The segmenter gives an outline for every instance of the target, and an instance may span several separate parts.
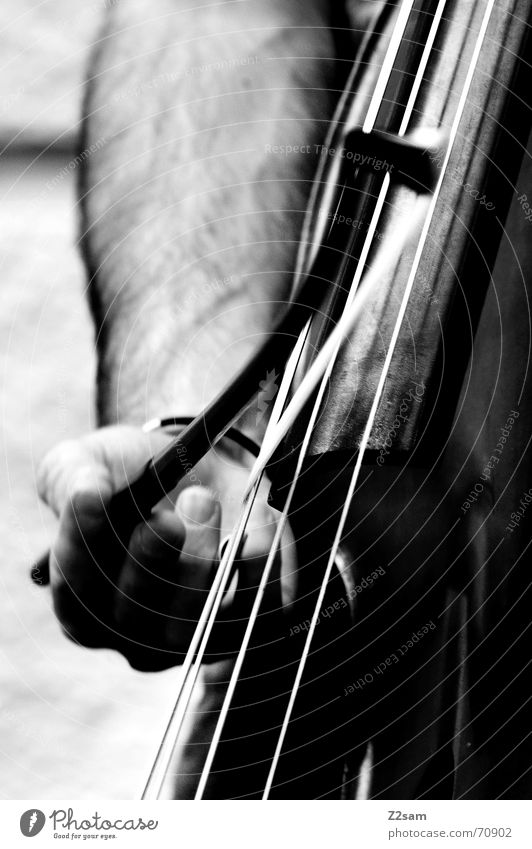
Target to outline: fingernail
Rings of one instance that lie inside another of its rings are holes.
[[[218,503],[211,493],[207,489],[199,487],[189,487],[181,495],[178,502],[180,510],[185,519],[198,523],[207,523],[215,514],[218,508]]]

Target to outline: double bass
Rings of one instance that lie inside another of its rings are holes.
[[[235,528],[224,549],[181,670],[178,697],[146,786],[144,798],[181,795],[203,798],[227,798],[223,780],[231,774],[231,798],[356,798],[365,783],[372,798],[481,798],[526,793],[526,777],[532,765],[526,707],[532,693],[526,635],[530,625],[530,589],[525,567],[526,525],[508,530],[515,505],[527,490],[527,370],[519,364],[524,340],[513,336],[520,295],[492,284],[497,263],[520,264],[505,226],[511,202],[524,194],[517,188],[530,125],[530,70],[528,52],[531,10],[529,0],[400,0],[384,3],[362,42],[323,146],[300,243],[291,302],[270,337],[220,395],[112,502],[113,525],[123,539],[220,439],[233,436],[240,415],[255,398],[264,374],[283,374],[261,448],[244,443],[256,456]],[[204,660],[213,658],[212,633],[226,593],[236,580],[234,621],[239,647],[230,653],[206,737],[183,744]],[[265,479],[277,517],[275,536],[257,587],[239,589],[238,554]],[[297,551],[297,594],[288,612],[268,604],[268,587],[278,584],[284,532],[290,526]],[[201,768],[180,787],[191,745]]]

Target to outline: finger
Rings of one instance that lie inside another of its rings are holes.
[[[121,482],[118,468],[122,467],[122,475],[138,473],[151,449],[146,435],[134,427],[112,427],[103,429],[80,439],[63,442],[47,454],[40,467],[38,479],[39,494],[60,516],[58,534],[50,555],[50,575],[55,609],[66,634],[87,645],[109,645],[112,624],[110,615],[119,565],[126,551],[110,526],[107,515],[111,496]]]
[[[195,488],[181,495],[177,512],[163,511],[156,513],[146,525],[138,527],[132,537],[127,558],[120,579],[120,592],[116,601],[116,622],[129,641],[127,653],[130,663],[138,668],[162,668],[177,663],[185,652],[204,603],[211,579],[212,562],[216,558],[219,536],[220,507],[207,490]]]
[[[220,504],[207,489],[200,487],[189,487],[179,496],[176,506],[176,512],[183,522],[186,529],[186,536],[182,554],[180,559],[179,578],[180,586],[173,617],[168,621],[167,638],[173,644],[188,647],[212,584],[217,564],[220,541],[221,511]]]
[[[260,505],[252,512],[236,563],[236,575],[220,609],[216,624],[207,648],[206,661],[213,662],[232,655],[239,650],[258,592],[263,573],[269,559],[274,557],[269,569],[269,579],[260,605],[258,618],[255,622],[252,643],[259,632],[263,640],[265,631],[269,633],[269,639],[279,631],[279,620],[283,614],[281,583],[281,546],[277,545],[273,552],[277,528],[277,521],[274,513],[265,505]]]
[[[181,519],[186,529],[186,537],[181,560],[180,577],[184,586],[196,591],[202,596],[201,604],[212,582],[213,566],[217,560],[220,542],[221,512],[220,504],[206,487],[192,486],[181,492],[176,504],[176,513]]]
[[[115,541],[106,519],[111,492],[102,487],[99,491],[76,487],[63,509],[57,539],[51,551],[51,582],[55,611],[66,633],[73,639],[87,645],[95,646],[110,645],[108,599],[112,595],[113,577],[105,573],[100,565],[115,549]],[[114,555],[119,558],[119,551]]]
[[[178,564],[186,533],[185,528],[180,518],[170,511],[161,511],[144,524],[137,526],[130,540],[129,550],[122,568],[114,601],[114,619],[122,640],[121,650],[134,668],[145,670],[163,669],[178,662],[166,637],[168,619],[175,605],[178,588]]]
[[[262,505],[259,509],[253,512],[245,543],[239,559],[239,591],[243,594],[247,591],[249,595],[257,590],[268,561],[273,555],[274,560],[269,569],[269,575],[264,604],[270,609],[285,607],[291,604],[295,596],[296,586],[297,562],[295,540],[288,524],[284,528],[279,539],[278,528],[278,517],[268,506]]]

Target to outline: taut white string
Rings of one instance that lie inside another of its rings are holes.
[[[180,693],[144,793],[143,799],[149,796],[154,785],[158,785],[159,793],[165,779],[199,671],[200,666],[227,584],[249,517],[260,481],[260,474],[247,490],[244,500],[244,512],[221,562],[183,665],[183,679]],[[386,81],[393,68],[393,62],[401,41],[401,34],[398,30],[399,25],[405,26],[413,3],[405,1],[401,9],[371,105],[376,115],[381,101]],[[254,608],[255,613],[248,626],[246,646],[255,620],[287,517],[287,512],[281,527],[277,529],[276,541],[270,553],[270,562],[265,569]],[[270,423],[276,422],[285,400],[290,383],[283,382],[286,391],[279,391]],[[309,326],[300,337],[300,348],[294,350],[287,367],[288,373],[292,362],[292,373],[301,352],[302,342]],[[322,390],[319,396],[320,400],[334,362],[333,357],[322,381]],[[430,53],[430,34],[421,63],[424,67]],[[197,655],[195,655],[200,636],[204,630],[204,635]],[[246,650],[245,646],[239,655],[241,666]],[[413,91],[409,101],[413,108],[415,95]],[[441,0],[437,14],[445,4],[445,0]],[[362,274],[363,264],[362,257],[358,267]],[[369,132],[367,116],[364,129]],[[318,412],[320,404],[316,404],[314,414]],[[256,477],[258,461],[253,469]],[[238,677],[239,668],[234,676],[235,683]],[[305,446],[300,456],[302,461],[304,457]],[[406,128],[405,116],[401,129]],[[434,21],[432,31],[438,28]],[[380,192],[383,201],[386,192]],[[307,432],[310,438],[311,426]],[[420,70],[416,78],[420,80]],[[350,294],[354,295],[355,287]]]
[[[314,612],[307,634],[304,648],[276,749],[266,784],[263,799],[268,799],[297,695],[299,689],[326,589],[344,530],[353,495],[357,485],[364,454],[369,440],[391,362],[416,275],[454,143],[457,137],[460,121],[466,104],[467,98],[495,1],[489,0],[487,4],[451,130],[449,141],[440,176],[426,216],[408,280],[377,389],[359,448],[357,459],[338,527],[330,554]]]
[[[242,644],[237,657],[200,779],[195,798],[199,801],[203,795],[245,657],[286,523],[297,480],[305,458],[314,425],[328,380],[341,345],[349,331],[331,347],[329,360],[321,379],[321,385],[299,454],[296,471],[276,529],[276,533],[254,602]],[[369,132],[372,128],[381,104],[386,84],[393,70],[393,64],[405,32],[413,1],[406,0],[400,10],[364,125],[364,131]],[[391,179],[386,175],[380,190],[379,196],[357,266],[356,272],[344,310],[344,316],[348,313],[361,279]],[[402,135],[407,126],[439,23],[442,10],[446,0],[440,0],[413,86],[413,92],[407,105],[400,131]],[[285,375],[265,437],[266,442],[271,428],[278,423],[292,380],[297,360],[300,356],[303,341],[308,331],[308,324],[300,337],[297,358],[292,357],[293,367]],[[251,482],[260,464],[261,452],[252,472]],[[263,463],[260,478],[271,455]],[[370,288],[370,282],[365,280],[365,290]],[[387,251],[387,262],[394,253]],[[248,495],[250,491],[250,482],[248,482]]]
[[[157,799],[160,795],[170,767],[171,761],[197,679],[208,642],[232,572],[232,568],[238,553],[257,491],[260,485],[260,476],[255,487],[251,489],[245,500],[243,512],[223,554],[182,666],[182,679],[179,692],[141,799]]]
[[[169,771],[178,740],[198,676],[203,655],[202,646],[206,646],[217,614],[221,605],[230,575],[241,545],[249,517],[260,482],[259,478],[256,488],[249,491],[243,501],[242,512],[223,554],[182,667],[182,677],[178,694],[142,795],[142,799],[159,798]],[[308,327],[308,322],[288,359],[285,371],[292,378],[302,351]],[[276,422],[286,401],[290,383],[280,387],[270,418],[271,423]],[[200,646],[201,635],[205,638]]]

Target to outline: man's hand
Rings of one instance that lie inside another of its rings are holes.
[[[122,652],[133,667],[147,671],[163,669],[182,662],[213,579],[221,539],[236,518],[239,497],[247,479],[244,463],[220,451],[203,461],[194,472],[197,485],[182,487],[175,506],[170,500],[156,509],[148,522],[137,525],[128,541],[119,540],[107,516],[111,497],[136,478],[154,452],[163,447],[170,437],[160,432],[149,435],[134,427],[117,426],[100,429],[81,439],[62,443],[49,452],[41,464],[38,479],[39,494],[59,518],[59,530],[51,551],[50,572],[55,611],[66,634],[77,642],[90,647],[112,647]],[[237,637],[250,604],[275,533],[274,515],[267,506],[256,506],[238,565],[238,604],[234,604],[234,585],[224,601],[223,621],[215,631],[209,657],[211,661],[235,650]],[[285,535],[283,546],[283,564],[287,575],[294,575],[293,542]],[[279,566],[267,605],[276,611],[282,607]],[[283,587],[285,602],[292,596],[293,580],[288,576]]]

